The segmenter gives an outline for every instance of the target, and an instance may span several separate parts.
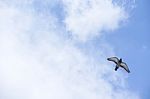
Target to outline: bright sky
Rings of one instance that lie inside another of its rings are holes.
[[[117,55],[124,58],[128,63],[132,71],[129,78],[129,82],[131,89],[133,89],[139,91],[139,92],[142,97],[142,99],[148,99],[150,98],[149,94],[150,88],[150,78],[148,77],[149,73],[149,69],[150,69],[148,64],[149,60],[150,52],[149,53],[150,47],[150,33],[149,35],[150,27],[149,29],[150,21],[150,13],[148,13],[148,9],[150,9],[149,5],[148,5],[150,2],[149,0],[136,0],[136,8],[130,13],[132,13],[128,23],[124,26],[116,31],[115,32],[114,30],[115,34],[109,35],[107,38],[108,41],[115,46],[115,48]]]
[[[148,93],[150,90],[150,84],[149,86],[150,79],[147,77],[149,69],[148,62],[148,56],[150,55],[149,48],[150,48],[149,41],[149,33],[148,35],[149,28],[150,14],[148,13],[149,5],[149,0],[138,0],[134,2],[134,0],[113,0],[38,0],[0,0],[0,81],[0,99],[149,99]],[[115,67],[113,63],[107,61],[106,58],[112,56],[117,56],[123,59],[129,66],[131,72],[129,75],[124,69],[118,69],[118,72],[114,71]]]

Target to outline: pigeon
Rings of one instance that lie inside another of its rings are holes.
[[[106,59],[109,61],[113,61],[116,65],[115,70],[116,72],[118,68],[121,67],[125,69],[129,74],[130,72],[130,71],[126,63],[122,61],[122,58],[118,59],[117,57],[111,57]]]

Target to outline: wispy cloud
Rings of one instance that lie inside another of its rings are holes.
[[[120,72],[118,73],[113,71],[111,67],[104,61],[106,56],[114,53],[110,46],[102,44],[104,46],[97,49],[101,51],[100,57],[102,58],[98,59],[91,54],[85,54],[81,48],[78,47],[73,43],[77,40],[86,42],[90,37],[94,37],[98,35],[98,31],[102,33],[103,30],[112,30],[117,28],[119,23],[125,18],[125,13],[123,9],[118,6],[113,5],[110,0],[88,1],[82,1],[77,0],[73,1],[64,0],[59,2],[54,0],[52,6],[51,1],[47,0],[43,1],[25,0],[21,2],[18,0],[15,2],[9,2],[9,0],[4,1],[6,2],[0,1],[0,80],[1,78],[0,87],[0,98],[3,99],[139,99],[138,95],[131,91],[127,89],[126,79],[125,75]],[[69,30],[73,37],[77,39],[74,41],[69,39],[68,32]],[[61,12],[61,18],[59,17],[61,9],[58,10],[56,5],[62,6],[64,12]],[[54,13],[55,8],[58,12]]]
[[[66,6],[66,10],[67,14],[65,21],[68,31],[72,31],[71,32],[75,38],[76,39],[83,41],[85,41],[92,37],[94,37],[101,34],[102,32],[116,29],[117,27],[118,29],[119,24],[128,17],[126,12],[125,12],[123,7],[112,3],[112,0],[75,0],[74,1],[70,0],[63,0]]]

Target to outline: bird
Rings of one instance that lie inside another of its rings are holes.
[[[122,61],[122,58],[118,59],[117,57],[111,57],[106,59],[109,61],[113,61],[116,65],[115,70],[116,72],[118,68],[121,67],[125,69],[129,74],[130,72],[130,71],[126,63]]]

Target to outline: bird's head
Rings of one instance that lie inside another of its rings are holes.
[[[122,58],[120,58],[119,62],[122,62]]]

